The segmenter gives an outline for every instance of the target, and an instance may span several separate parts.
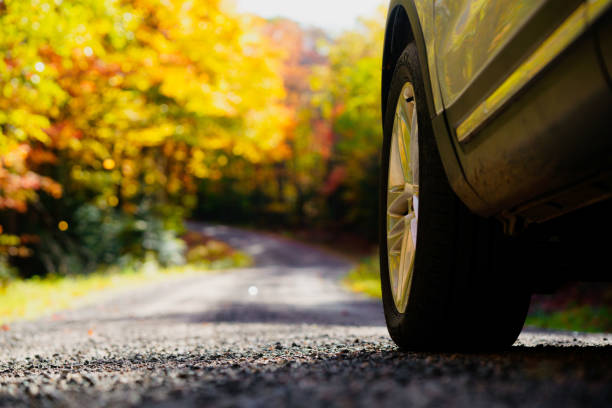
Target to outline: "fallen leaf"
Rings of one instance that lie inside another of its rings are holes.
[[[7,324],[3,324],[1,327],[2,330],[5,331],[9,331],[10,329],[10,328]]]
[[[94,332],[92,329],[89,329],[88,332],[88,336],[93,336]]]

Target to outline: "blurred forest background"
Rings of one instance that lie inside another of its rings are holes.
[[[350,231],[373,241],[376,233],[378,154],[381,138],[379,103],[380,68],[385,10],[362,21],[359,27],[332,38],[319,29],[306,29],[287,19],[268,20],[237,13],[231,4],[218,0],[0,0],[0,287],[16,277],[84,275],[105,266],[135,266],[152,259],[161,266],[185,263],[184,221],[188,218],[272,227],[316,228],[332,231]]]
[[[250,258],[225,244],[186,230],[185,220],[228,223],[270,230],[291,231],[292,236],[350,251],[352,257],[371,254],[376,240],[378,157],[381,140],[379,91],[385,9],[384,5],[353,29],[333,36],[318,28],[305,28],[287,19],[268,20],[237,12],[232,0],[0,0],[0,329],[7,330],[6,322],[68,307],[74,298],[89,297],[92,291],[155,280],[157,275],[249,265]],[[592,287],[571,286],[553,299],[535,298],[528,324],[578,330],[612,330],[611,286],[606,284],[593,293]],[[377,256],[366,257],[346,279],[347,286],[379,298],[380,288]]]

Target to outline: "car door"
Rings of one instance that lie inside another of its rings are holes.
[[[608,75],[602,64],[608,61],[600,46],[605,42],[605,31],[611,16],[612,0],[436,0],[434,4],[436,65],[445,120],[464,179],[482,201],[468,207],[482,216],[505,214],[505,219],[523,218],[532,222],[540,222],[575,209],[600,193],[584,193],[589,189],[581,187],[608,170],[610,145],[608,136],[612,120],[608,110],[612,103]]]
[[[524,59],[534,52],[544,39],[570,14],[583,2],[579,0],[436,0],[434,8],[436,35],[435,43],[436,59],[441,96],[452,130],[456,129],[469,114],[489,95],[493,93]],[[516,88],[508,92],[517,92]]]

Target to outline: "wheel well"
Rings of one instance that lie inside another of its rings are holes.
[[[387,98],[395,65],[398,59],[408,44],[414,41],[414,34],[407,14],[405,10],[401,5],[397,5],[389,14],[385,35],[385,41],[383,55],[382,84],[381,88],[382,96],[382,110],[383,118],[386,110]]]
[[[435,107],[433,87],[438,87],[437,83],[431,83],[425,39],[421,30],[418,12],[412,0],[392,0],[393,5],[390,11],[387,20],[383,53],[381,93],[382,118],[386,115],[387,99],[396,63],[407,45],[414,42],[417,49],[429,114],[431,118],[437,145],[448,179],[454,191],[469,208],[478,208],[486,204],[476,194],[466,180],[449,133],[448,125],[444,114],[438,114]]]

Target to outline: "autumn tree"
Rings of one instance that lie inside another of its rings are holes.
[[[0,206],[5,232],[17,236],[30,232],[44,239],[35,249],[42,253],[58,245],[45,268],[53,269],[64,253],[78,253],[87,229],[78,224],[87,217],[86,227],[109,223],[108,213],[125,220],[129,227],[119,228],[113,234],[146,235],[147,225],[163,223],[163,228],[178,227],[184,215],[195,205],[196,179],[219,179],[231,155],[253,163],[287,156],[285,138],[290,116],[281,102],[285,95],[280,73],[281,57],[261,32],[259,19],[238,15],[218,0],[131,0],[127,1],[63,0],[5,1],[0,9],[0,158]],[[109,254],[92,255],[85,252],[79,257],[103,263]],[[108,238],[91,239],[93,247]],[[114,253],[120,254],[127,248],[114,248]],[[103,215],[86,217],[87,211]]]
[[[361,18],[359,28],[345,32],[329,44],[328,63],[317,67],[311,78],[311,84],[314,94],[312,101],[313,107],[320,110],[331,127],[331,149],[326,178],[322,193],[326,198],[328,217],[347,225],[352,225],[374,237],[376,229],[376,218],[379,164],[379,153],[382,142],[382,133],[380,111],[380,91],[383,41],[384,37],[385,7],[380,7],[374,18]]]
[[[306,29],[291,21],[283,19],[271,19],[264,27],[265,34],[283,54],[281,72],[286,92],[284,102],[289,111],[290,119],[285,138],[289,153],[286,158],[266,160],[256,164],[233,159],[220,180],[207,180],[201,184],[199,212],[204,217],[228,215],[224,221],[255,221],[267,225],[276,224],[330,228],[358,229],[371,236],[375,236],[378,180],[378,158],[382,137],[380,121],[380,73],[383,37],[384,13],[382,7],[375,18],[361,20],[358,29],[347,31],[336,38],[331,38],[320,30]],[[230,208],[228,212],[219,210]]]

